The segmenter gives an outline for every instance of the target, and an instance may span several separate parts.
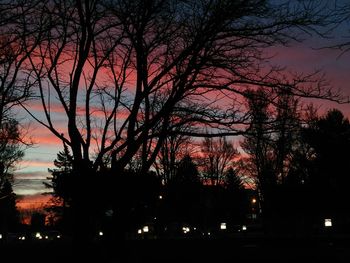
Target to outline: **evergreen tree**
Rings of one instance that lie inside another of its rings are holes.
[[[165,216],[167,220],[178,222],[198,222],[200,213],[199,212],[200,207],[199,205],[201,184],[198,170],[195,164],[190,156],[186,155],[179,163],[177,170],[174,177],[170,180],[165,189],[165,195],[166,197],[164,201],[165,211]]]
[[[174,178],[173,181],[182,184],[194,184],[199,183],[199,173],[197,168],[192,159],[189,155],[187,155],[179,162],[177,170]]]
[[[18,226],[19,222],[19,215],[18,211],[16,207],[16,196],[13,191],[12,186],[12,184],[7,178],[0,189],[0,232],[5,233],[10,230],[14,231],[17,226]]]
[[[225,204],[226,213],[232,221],[241,222],[245,217],[248,211],[248,200],[245,188],[242,179],[232,167],[226,172],[225,193],[226,193],[225,200],[226,206]]]
[[[72,168],[73,158],[66,144],[64,144],[64,149],[57,154],[57,158],[53,161],[56,168],[52,169],[48,169],[51,174],[50,183],[43,183],[48,187],[53,189],[53,197],[49,206],[46,210],[49,212],[49,217],[55,222],[62,220],[65,223],[69,224],[65,226],[68,228],[71,220],[70,215],[70,209],[72,197],[73,189],[73,181]]]
[[[64,149],[57,154],[57,158],[54,161],[55,169],[48,169],[52,176],[51,179],[51,184],[48,186],[53,188],[55,196],[62,198],[66,201],[71,197],[71,185],[70,181],[72,180],[72,173],[71,175],[72,168],[73,158],[66,144],[64,144]]]
[[[311,190],[311,197],[317,214],[322,214],[325,216],[348,213],[350,206],[348,200],[348,188],[350,181],[349,172],[350,168],[348,159],[350,154],[350,122],[339,110],[333,109],[328,112],[325,116],[313,120],[309,126],[304,131],[304,140],[311,146],[312,154],[308,161],[310,169],[307,183]]]

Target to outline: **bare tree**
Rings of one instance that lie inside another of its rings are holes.
[[[255,180],[260,199],[259,203],[263,213],[264,219],[265,227],[269,227],[276,218],[274,214],[280,212],[282,208],[275,209],[280,203],[281,198],[285,198],[284,210],[292,204],[292,191],[296,190],[292,187],[300,186],[302,182],[298,182],[293,174],[295,170],[296,163],[300,157],[301,143],[300,139],[301,123],[301,112],[302,108],[299,104],[299,100],[290,95],[288,86],[284,89],[280,89],[276,94],[259,91],[253,91],[249,92],[248,106],[251,112],[251,125],[249,131],[241,145],[243,149],[248,156],[244,161],[245,172],[249,173]],[[294,178],[296,184],[292,185],[291,183]]]
[[[152,165],[167,135],[174,127],[189,124],[195,129],[187,135],[206,136],[205,130],[209,128],[213,130],[212,136],[242,134],[247,126],[247,112],[241,103],[248,85],[267,90],[277,90],[287,85],[292,95],[304,97],[313,97],[337,100],[342,99],[314,75],[297,75],[286,78],[280,69],[273,67],[267,70],[263,48],[287,43],[298,38],[299,29],[312,32],[316,30],[313,26],[326,24],[331,15],[323,1],[307,1],[307,4],[289,3],[279,4],[255,0],[241,2],[219,1],[114,1],[101,1],[48,1],[43,8],[47,16],[42,18],[50,27],[39,47],[31,53],[27,50],[37,82],[38,92],[41,98],[45,119],[40,119],[27,108],[30,114],[73,149],[75,167],[97,170],[101,166],[106,155],[110,156],[112,169],[117,172],[122,170],[139,150],[143,151],[142,158],[144,170]],[[66,116],[67,130],[60,130],[52,118],[51,109],[56,102]],[[91,163],[92,153],[97,157]]]
[[[7,1],[1,4],[0,13],[0,126],[1,162],[5,165],[6,171],[18,159],[23,155],[20,145],[22,144],[27,145],[31,143],[28,139],[24,139],[26,132],[16,119],[14,109],[19,103],[23,103],[31,97],[30,91],[35,82],[30,70],[26,67],[27,58],[37,46],[42,30],[41,25],[36,23],[35,15],[39,15],[41,11],[37,11],[41,5],[40,1],[31,1],[27,2],[19,1]],[[24,18],[28,15],[32,16],[30,22]]]
[[[195,147],[192,140],[190,136],[182,134],[180,132],[190,131],[191,128],[186,126],[182,126],[178,127],[175,127],[174,130],[170,131],[164,140],[163,144],[160,149],[157,157],[153,165],[157,172],[160,177],[161,177],[164,184],[168,183],[175,175],[179,161],[183,159],[187,155],[191,156],[194,151]]]
[[[350,51],[350,41],[349,39],[350,35],[350,31],[348,27],[348,26],[350,19],[350,4],[346,1],[335,1],[336,3],[335,2],[334,8],[337,14],[338,20],[338,27],[333,28],[334,30],[330,31],[333,33],[333,37],[337,39],[335,44],[333,38],[331,44],[324,47],[328,48],[340,50],[340,56]],[[347,31],[346,33],[343,31]]]
[[[202,143],[201,148],[201,166],[203,167],[204,181],[212,185],[223,185],[225,181],[225,176],[228,170],[233,167],[234,163],[234,158],[239,156],[239,154],[232,142],[228,142],[225,137],[221,137],[217,139],[209,138],[205,138]]]
[[[26,137],[26,131],[20,124],[13,109],[17,105],[27,100],[30,96],[30,89],[34,83],[30,71],[25,70],[25,63],[29,55],[36,46],[37,41],[40,30],[40,25],[35,25],[35,19],[34,15],[39,4],[34,2],[27,3],[22,1],[2,1],[0,5],[0,215],[0,227],[5,234],[12,225],[19,223],[18,212],[16,208],[16,197],[13,192],[12,186],[13,182],[13,170],[15,163],[19,161],[23,157],[25,147],[30,145],[30,140]],[[30,14],[33,20],[27,22],[24,18]]]
[[[25,148],[31,145],[31,140],[27,136],[27,131],[16,116],[14,109],[18,104],[23,103],[31,97],[30,91],[35,82],[31,73],[26,66],[28,58],[36,47],[40,38],[42,30],[42,24],[38,23],[37,16],[40,16],[41,1],[31,1],[27,2],[19,1],[2,1],[0,11],[0,162],[4,169],[0,181],[0,189],[7,180],[11,180],[12,176],[10,172],[14,168],[14,164],[23,157]]]

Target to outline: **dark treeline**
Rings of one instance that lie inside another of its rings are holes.
[[[89,210],[95,221],[91,226],[95,234],[101,229],[112,231],[111,213],[115,211],[123,211],[123,235],[135,234],[144,225],[151,225],[154,232],[160,236],[164,234],[174,235],[175,225],[180,233],[182,226],[196,227],[202,231],[219,230],[220,223],[225,223],[232,228],[244,225],[261,225],[261,230],[268,233],[313,234],[323,232],[325,219],[331,219],[334,231],[348,233],[349,229],[350,208],[346,197],[349,168],[346,160],[349,155],[350,124],[340,111],[334,109],[319,118],[311,107],[304,119],[288,106],[288,115],[279,113],[266,115],[268,107],[258,109],[265,116],[264,125],[274,125],[269,129],[255,126],[240,144],[245,152],[239,153],[231,142],[224,137],[219,139],[204,139],[200,145],[200,152],[175,155],[174,160],[173,171],[158,168],[158,173],[154,171],[144,173],[134,164],[125,169],[123,176],[115,177],[109,176],[109,171],[105,171],[99,175],[102,180],[95,181],[93,191],[98,211]],[[71,204],[74,193],[71,182],[74,178],[72,172],[72,156],[66,146],[55,161],[56,169],[51,170],[54,195],[59,201],[56,206],[51,207],[56,225],[64,231],[72,231],[72,209]],[[284,127],[276,121],[271,121],[271,118],[283,118]],[[182,147],[188,143],[181,137]],[[208,152],[209,143],[213,148]],[[115,199],[114,190],[118,193]],[[282,139],[286,141],[280,145]]]
[[[246,1],[205,0],[185,1],[170,0],[130,1],[119,0],[97,1],[29,1],[3,1],[0,6],[0,41],[1,87],[0,129],[6,143],[10,141],[16,155],[11,164],[23,155],[20,145],[31,145],[24,139],[25,131],[16,119],[15,108],[19,106],[36,121],[62,141],[64,148],[55,161],[56,168],[52,172],[52,186],[63,203],[62,216],[73,222],[71,227],[78,241],[88,240],[107,213],[112,216],[110,224],[114,236],[123,237],[128,227],[141,222],[144,216],[160,213],[159,217],[166,221],[184,221],[210,224],[225,217],[243,220],[247,213],[249,196],[242,186],[250,185],[256,192],[266,229],[281,216],[290,219],[289,213],[294,209],[296,215],[307,209],[307,201],[319,197],[330,203],[319,208],[329,207],[329,213],[344,214],[332,202],[341,198],[340,184],[345,168],[339,164],[336,169],[323,167],[329,160],[340,162],[342,158],[335,158],[321,142],[335,135],[334,140],[347,139],[346,135],[338,136],[338,128],[326,123],[338,118],[335,124],[346,128],[347,121],[336,110],[321,118],[306,118],[300,102],[306,98],[322,99],[343,103],[349,100],[330,87],[319,72],[293,73],[272,64],[267,49],[280,46],[288,46],[313,34],[323,36],[337,25],[348,18],[347,7],[321,0],[287,1],[250,0]],[[241,146],[247,156],[239,157],[236,148],[223,137],[244,136]],[[204,138],[201,144],[201,157],[193,153],[193,144]],[[342,156],[346,156],[346,144],[341,141],[329,142],[329,148],[336,143],[345,147]],[[327,199],[323,193],[327,189],[333,198]],[[313,205],[313,215],[318,213],[317,205]],[[7,128],[14,131],[6,135]],[[58,110],[61,120],[56,120]],[[7,173],[2,173],[0,183]],[[158,207],[161,195],[162,206]]]

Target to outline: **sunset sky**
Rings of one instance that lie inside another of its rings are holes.
[[[277,64],[288,67],[289,70],[300,72],[310,72],[316,69],[320,69],[324,71],[332,86],[336,89],[341,89],[345,96],[350,96],[350,52],[339,56],[341,54],[339,50],[321,49],[317,48],[339,42],[350,32],[346,31],[350,27],[349,23],[339,28],[332,39],[324,40],[313,38],[303,43],[294,44],[290,47],[276,47],[270,51],[275,54],[273,61]],[[16,172],[16,176],[22,179],[28,178],[45,179],[48,174],[47,169],[53,167],[53,161],[56,157],[57,152],[63,149],[62,143],[51,134],[50,131],[40,125],[30,118],[31,117],[19,110],[19,114],[24,121],[30,123],[30,134],[35,143],[34,147],[27,150],[24,159],[19,164],[18,170]],[[326,101],[318,101],[321,113],[331,108],[337,108],[341,110],[345,116],[350,117],[350,104],[340,105]],[[54,121],[59,126],[64,127],[65,120],[60,108],[54,105],[51,110],[55,117]],[[24,191],[25,185],[21,187],[14,187],[18,194],[38,194],[41,190],[35,189]],[[28,102],[36,115],[40,117],[41,111],[41,105],[36,104],[40,102]]]

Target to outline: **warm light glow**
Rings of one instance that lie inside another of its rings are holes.
[[[142,234],[142,229],[138,229],[137,233],[140,234]]]
[[[143,229],[144,234],[145,233],[149,232],[149,227],[148,226],[144,226]]]
[[[226,230],[227,228],[227,227],[226,223],[221,223],[220,226],[221,231],[222,230]]]
[[[256,198],[253,198],[252,200],[252,204],[255,204],[257,202]]]
[[[38,231],[35,236],[37,238],[41,237],[41,235]]]
[[[3,234],[0,234],[0,238],[1,240],[3,236],[1,235]]]
[[[57,235],[57,239],[60,239],[62,237],[59,235]]]
[[[162,199],[163,198],[162,195],[159,195],[159,199]]]
[[[247,229],[246,225],[243,225],[242,228],[243,231],[246,231]]]
[[[103,236],[103,232],[101,230],[99,233],[99,236]]]
[[[332,227],[332,219],[325,219],[324,222],[324,226],[327,227]]]
[[[45,239],[48,239],[48,236],[45,236]]]
[[[190,228],[188,227],[183,227],[182,229],[185,235],[186,234],[189,232],[190,232]]]

